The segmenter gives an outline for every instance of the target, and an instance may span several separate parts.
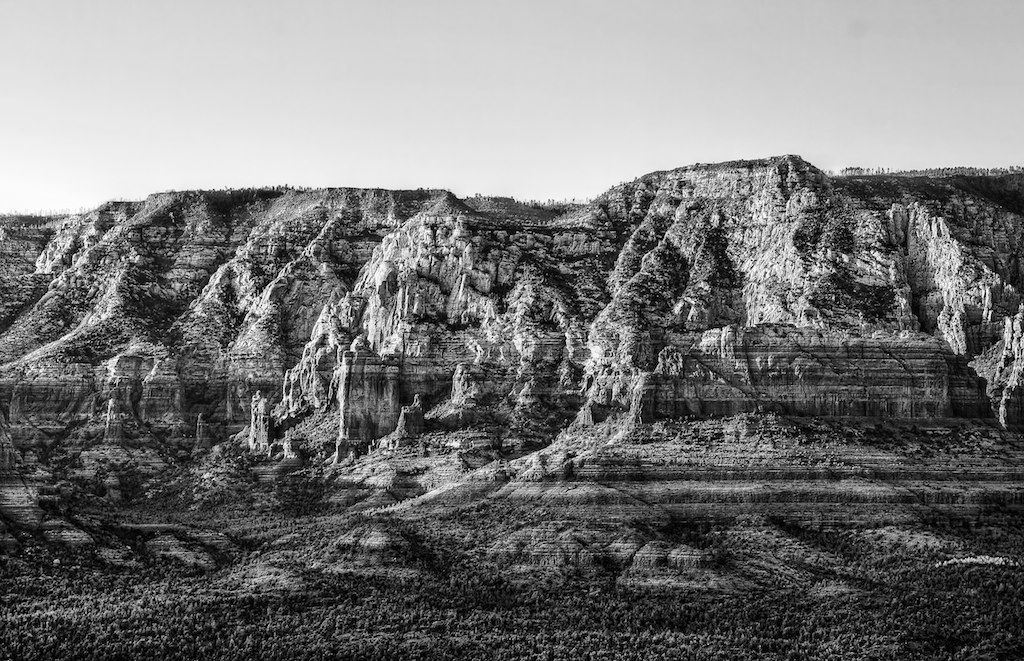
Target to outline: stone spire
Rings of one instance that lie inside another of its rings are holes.
[[[412,404],[407,406],[402,407],[396,427],[395,434],[403,439],[412,438],[416,437],[423,433],[424,425],[424,414],[420,394],[416,393],[414,397]]]
[[[250,421],[248,445],[251,452],[264,452],[269,451],[270,443],[270,420],[267,398],[263,396],[261,391],[256,391],[251,400]]]

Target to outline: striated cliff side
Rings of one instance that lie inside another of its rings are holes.
[[[974,181],[901,179],[897,177],[831,179],[799,159],[789,157],[770,161],[687,168],[648,176],[614,189],[597,202],[612,218],[637,219],[609,278],[612,299],[591,324],[587,372],[591,400],[626,408],[642,374],[654,373],[644,387],[651,394],[678,391],[678,411],[729,413],[761,405],[814,415],[984,416],[989,405],[978,395],[980,383],[963,361],[987,351],[999,338],[1003,320],[1019,303],[1021,232],[1020,208],[979,194]]]
[[[56,218],[0,217],[0,404],[14,451],[29,465],[64,459],[149,469],[236,436],[262,454],[347,458],[377,447],[397,447],[432,431],[462,429],[493,449],[543,446],[571,424],[578,430],[616,419],[624,423],[766,411],[808,416],[991,419],[1009,427],[1022,423],[1021,285],[1024,278],[1024,176],[830,177],[797,156],[659,171],[613,188],[589,204],[556,208],[520,204],[508,198],[458,198],[446,191],[310,190],[269,189],[155,194],[141,202],[113,202],[86,214]]]
[[[285,371],[296,364],[320,314],[320,300],[349,287],[381,237],[413,215],[432,193],[337,190],[302,193],[291,191],[249,191],[159,194],[139,203],[113,203],[83,216],[29,223],[21,219],[4,219],[3,250],[22,254],[21,260],[5,260],[3,301],[21,295],[18,312],[0,320],[0,401],[8,416],[16,445],[46,447],[77,426],[104,423],[109,401],[152,442],[172,445],[190,443],[200,414],[207,432],[225,438],[248,424],[251,395],[260,389],[277,401]],[[34,278],[47,281],[31,295],[6,283]],[[36,257],[24,256],[29,246]]]

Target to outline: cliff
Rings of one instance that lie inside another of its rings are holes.
[[[544,447],[574,421],[574,430],[611,420],[624,424],[769,411],[790,415],[915,419],[988,419],[1010,428],[1021,424],[1021,284],[1024,277],[1024,176],[830,177],[797,156],[659,171],[615,187],[588,204],[550,210],[504,198],[458,198],[444,191],[254,189],[156,194],[140,202],[115,202],[85,214],[50,218],[0,217],[0,410],[7,419],[12,449],[29,465],[73,458],[148,471],[239,434],[259,453],[347,458],[443,429],[476,434],[497,451]]]

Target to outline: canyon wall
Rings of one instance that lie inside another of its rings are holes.
[[[0,217],[0,403],[14,449],[30,464],[95,443],[148,446],[170,456],[222,441],[245,430],[254,449],[271,452],[276,441],[323,443],[337,453],[360,452],[395,430],[406,406],[419,405],[399,435],[414,436],[426,428],[499,427],[497,443],[544,442],[573,420],[594,424],[612,416],[641,420],[768,411],[814,416],[989,418],[1009,427],[1021,424],[1021,282],[1024,277],[1024,204],[1021,175],[936,177],[831,177],[796,156],[659,171],[613,188],[586,205],[524,205],[508,198],[458,198],[446,191],[316,190],[264,189],[156,194],[141,202],[113,202],[86,214],[46,218]],[[266,429],[256,429],[252,409],[256,392],[264,399]]]

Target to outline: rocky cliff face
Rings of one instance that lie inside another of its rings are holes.
[[[265,190],[258,191],[161,194],[140,203],[111,204],[84,216],[29,223],[21,218],[4,220],[3,251],[20,257],[4,261],[4,303],[18,297],[17,309],[0,320],[0,395],[17,446],[46,446],[80,425],[105,424],[108,402],[112,401],[127,423],[155,443],[179,445],[193,435],[200,414],[207,432],[225,437],[249,423],[251,396],[259,389],[278,400],[284,372],[297,363],[313,329],[324,299],[347,289],[381,237],[402,223],[432,197],[432,193],[334,190],[315,193]],[[24,283],[46,279],[46,285],[32,289]]]
[[[588,383],[591,400],[626,408],[642,374],[653,373],[644,388],[665,400],[667,382],[678,382],[677,411],[720,412],[779,405],[792,412],[820,415],[985,416],[987,405],[978,395],[978,381],[959,357],[980,355],[997,341],[1004,317],[1016,309],[1020,282],[1021,215],[1006,199],[989,200],[975,190],[976,182],[873,178],[832,180],[797,158],[692,168],[651,175],[613,190],[597,202],[613,218],[637,219],[609,277],[611,301],[597,316],[589,331]]]
[[[402,427],[385,445],[405,442],[428,430],[477,429],[493,448],[546,444],[566,425],[771,411],[807,416],[992,418],[1009,427],[1021,423],[1021,290],[1024,273],[1024,176],[831,178],[796,156],[661,171],[615,187],[589,204],[557,209],[526,206],[504,197],[460,200],[446,191],[290,190],[166,193],[65,218],[0,218],[0,408],[7,419],[12,448],[29,464],[100,447],[149,449],[148,465],[219,443],[243,430],[253,450],[334,454],[335,461],[366,451]]]
[[[992,382],[989,389],[1000,423],[1006,426],[1020,425],[1024,420],[1024,307],[1016,315],[1004,318],[1004,332],[1001,342],[995,345],[989,353],[995,355],[996,363],[988,368],[992,376]]]

